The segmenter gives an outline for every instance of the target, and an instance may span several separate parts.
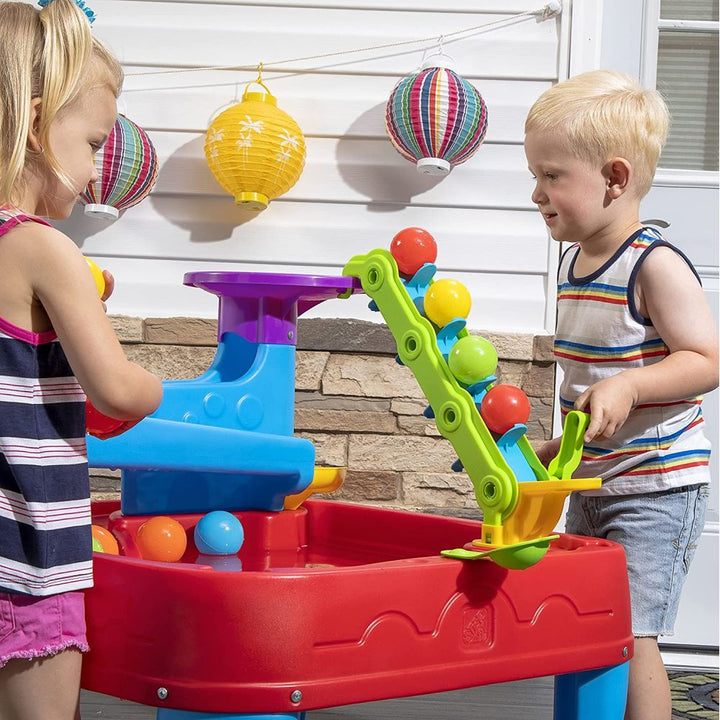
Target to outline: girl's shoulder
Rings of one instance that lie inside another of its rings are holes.
[[[16,227],[26,223],[44,226],[49,226],[48,222],[42,218],[26,213],[18,208],[16,208],[5,205],[0,207],[0,235],[4,234]]]
[[[39,283],[53,282],[67,272],[77,272],[77,269],[86,264],[79,248],[66,234],[48,224],[32,222],[20,222],[0,237],[0,266],[11,267],[17,279],[23,278],[28,285],[34,287]]]
[[[8,228],[9,221],[6,225],[0,225],[0,244],[18,246],[24,248],[28,253],[33,254],[42,251],[57,251],[71,246],[77,250],[77,245],[65,234],[39,218],[28,216],[12,223]]]

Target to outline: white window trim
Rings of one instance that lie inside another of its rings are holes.
[[[640,81],[647,87],[657,87],[657,60],[660,29],[705,32],[712,31],[719,32],[720,23],[716,21],[701,21],[667,20],[660,19],[660,10],[661,0],[644,0],[643,14],[644,38],[640,60]],[[671,187],[720,187],[720,173],[713,171],[657,168],[653,185]]]
[[[685,169],[658,168],[654,178],[653,185],[667,187],[687,187],[710,188],[720,188],[720,174],[715,171],[689,170]]]
[[[660,0],[645,0],[643,10],[643,24],[644,28],[643,39],[640,61],[640,80],[646,87],[655,88],[657,79],[657,61],[659,38]]]
[[[659,19],[658,26],[660,30],[674,30],[686,32],[701,32],[705,33],[712,32],[717,32],[720,25],[719,21],[702,21],[688,20],[666,19]]]

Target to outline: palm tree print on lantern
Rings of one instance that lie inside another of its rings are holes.
[[[240,120],[238,124],[241,130],[240,137],[236,142],[236,146],[242,153],[243,158],[246,162],[249,158],[249,150],[252,146],[252,133],[261,134],[264,128],[264,122],[261,120],[254,121],[249,115],[245,115],[245,120]]]
[[[209,143],[216,143],[221,142],[224,138],[224,130],[211,127],[209,131],[208,130],[207,141]]]
[[[283,164],[291,160],[292,160],[293,152],[298,150],[301,140],[299,136],[293,135],[285,128],[280,129],[280,147],[276,156],[276,159],[279,165],[277,169],[277,176],[281,173]]]
[[[265,123],[261,120],[253,121],[249,115],[245,115],[245,120],[238,121],[243,132],[247,132],[249,137],[251,132],[261,133]]]

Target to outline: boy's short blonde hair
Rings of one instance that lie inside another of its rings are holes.
[[[108,50],[91,34],[89,21],[73,0],[54,0],[40,10],[24,2],[4,2],[0,0],[0,205],[16,203],[23,192],[27,168],[38,161],[27,146],[27,139],[30,129],[30,106],[33,99],[40,98],[41,106],[37,134],[43,153],[43,160],[63,183],[72,188],[71,180],[66,177],[56,160],[49,141],[50,126],[57,116],[70,107],[89,87],[106,84],[118,96],[122,87],[123,75],[121,66]]]
[[[612,157],[624,157],[631,165],[634,172],[633,188],[641,198],[650,190],[658,160],[667,135],[669,123],[669,115],[665,102],[657,91],[644,88],[633,78],[625,73],[607,70],[597,70],[578,75],[554,86],[541,95],[530,110],[525,125],[525,132],[539,131],[561,133],[567,138],[570,151],[578,158],[602,165]]]

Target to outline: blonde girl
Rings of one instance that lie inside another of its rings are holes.
[[[92,35],[87,11],[72,0],[44,0],[41,10],[22,2],[0,2],[0,265],[3,280],[0,284],[0,710],[3,720],[71,720],[79,717],[81,652],[86,649],[83,590],[92,584],[89,486],[85,440],[85,396],[102,413],[132,423],[157,409],[162,393],[159,379],[127,360],[105,314],[103,302],[113,289],[113,278],[105,271],[106,295],[101,301],[85,260],[74,242],[46,221],[67,218],[84,187],[96,178],[94,154],[103,145],[114,124],[123,71],[113,57]]]

